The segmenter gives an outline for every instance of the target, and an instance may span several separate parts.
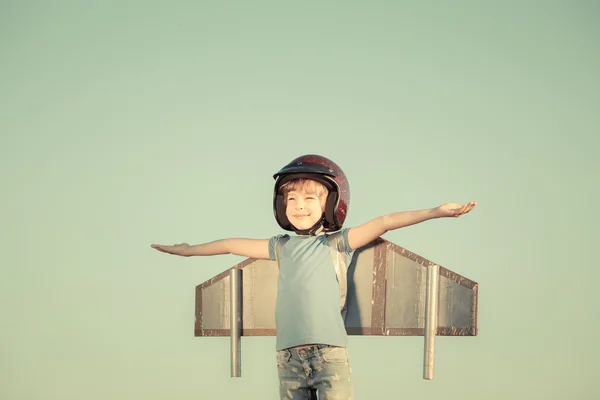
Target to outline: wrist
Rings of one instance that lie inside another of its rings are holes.
[[[432,219],[442,218],[444,216],[439,206],[437,207],[432,208],[429,210],[429,214],[430,214]]]

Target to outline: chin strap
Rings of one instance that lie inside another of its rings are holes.
[[[322,233],[324,229],[325,216],[324,218],[324,215],[321,219],[310,228],[305,230],[295,230],[295,232],[299,235],[303,235],[316,236]]]

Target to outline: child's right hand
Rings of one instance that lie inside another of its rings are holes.
[[[165,253],[177,255],[184,256],[188,248],[190,247],[188,243],[180,243],[182,244],[170,245],[164,245],[152,244],[151,247],[157,250]]]

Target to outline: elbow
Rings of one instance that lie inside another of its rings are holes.
[[[390,215],[386,215],[379,218],[378,217],[377,224],[377,230],[380,232],[378,236],[380,236],[386,233],[391,230],[393,230],[392,224],[391,217]]]
[[[217,241],[217,254],[232,254],[234,253],[232,239],[224,239]]]

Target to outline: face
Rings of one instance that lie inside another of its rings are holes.
[[[300,230],[308,229],[318,222],[322,216],[323,212],[320,200],[316,193],[310,193],[303,190],[295,190],[288,193],[287,198],[286,215],[291,224],[297,229]]]

